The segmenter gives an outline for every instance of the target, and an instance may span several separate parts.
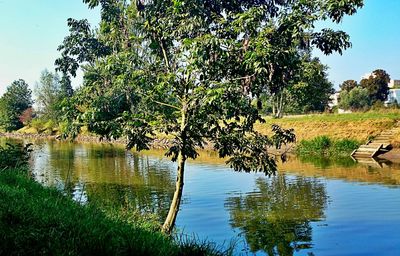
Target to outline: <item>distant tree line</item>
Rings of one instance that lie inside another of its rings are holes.
[[[51,72],[46,69],[41,73],[39,80],[34,87],[33,94],[27,83],[22,78],[13,82],[7,88],[6,92],[0,99],[0,130],[9,132],[17,130],[25,126],[34,126],[39,133],[47,128],[51,130],[62,122],[63,113],[63,109],[66,99],[72,96],[73,91],[69,81],[62,78],[56,73]],[[32,96],[34,96],[34,101]]]
[[[389,92],[389,87],[390,77],[387,72],[381,69],[377,69],[371,73],[371,75],[367,78],[363,78],[359,83],[354,80],[347,80],[343,82],[340,86],[341,90],[339,97],[339,108],[347,110],[365,110],[369,108],[374,105],[378,106],[382,106],[387,99]]]

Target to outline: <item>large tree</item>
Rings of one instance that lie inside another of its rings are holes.
[[[388,85],[390,81],[390,77],[387,73],[387,72],[381,69],[376,69],[378,70],[373,71],[371,75],[367,78],[362,79],[360,83],[360,86],[368,90],[372,103],[374,103],[378,101],[384,102],[387,98],[389,93],[389,89]]]
[[[327,67],[320,62],[318,58],[311,58],[310,54],[305,54],[302,58],[300,68],[297,74],[282,92],[283,99],[279,102],[273,101],[274,97],[272,97],[273,110],[276,110],[273,113],[275,117],[281,117],[284,112],[295,113],[320,112],[324,111],[329,106],[330,98],[334,91],[332,83],[327,79]]]
[[[4,95],[0,99],[0,126],[7,131],[12,131],[21,128],[23,124],[20,119],[21,114],[27,109],[31,107],[33,102],[31,95],[31,91],[27,83],[22,79],[20,79],[13,82],[7,89]]]
[[[304,49],[309,50],[315,46],[327,54],[350,47],[348,34],[328,29],[314,32],[314,23],[318,20],[330,19],[339,23],[344,15],[356,13],[356,8],[362,6],[362,0],[280,1],[276,0],[260,1],[212,1],[186,0],[160,1],[83,0],[92,8],[101,5],[101,19],[100,28],[96,32],[90,29],[87,21],[68,20],[71,33],[60,48],[62,56],[57,62],[60,70],[73,75],[82,63],[85,71],[84,86],[77,92],[67,113],[73,121],[69,127],[74,134],[82,124],[87,124],[90,130],[108,138],[126,137],[128,141],[127,148],[148,149],[155,134],[170,134],[174,137],[166,154],[178,163],[176,186],[169,212],[163,226],[164,232],[170,232],[174,225],[182,197],[185,165],[187,158],[197,158],[199,149],[209,142],[220,156],[229,158],[227,163],[237,171],[259,171],[272,174],[276,169],[275,160],[268,154],[267,147],[274,145],[279,148],[284,143],[295,140],[292,133],[274,126],[275,135],[270,138],[254,131],[254,122],[264,122],[259,113],[258,104],[252,104],[264,93],[277,94],[283,90],[299,67],[300,52]]]
[[[35,101],[37,106],[37,111],[40,115],[46,119],[58,120],[61,113],[61,102],[63,98],[63,94],[61,86],[61,82],[59,76],[55,73],[50,72],[46,69],[46,70],[42,71],[39,82],[36,83],[34,90],[35,97]]]

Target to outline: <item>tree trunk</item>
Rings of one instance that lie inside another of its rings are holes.
[[[187,108],[186,104],[183,104],[181,112],[181,128],[180,126],[181,134],[181,138],[183,143],[182,147],[179,151],[177,161],[178,165],[176,182],[176,186],[173,198],[170,207],[168,214],[162,228],[162,231],[167,234],[170,234],[175,224],[176,219],[179,209],[183,191],[184,181],[184,172],[186,157],[183,151],[185,147],[186,141],[186,136],[187,112]]]
[[[161,230],[165,233],[170,234],[175,224],[176,219],[179,209],[183,191],[184,181],[184,175],[185,159],[182,154],[182,152],[179,152],[178,159],[178,166],[177,173],[176,186],[172,202],[171,203],[169,211],[165,221]]]

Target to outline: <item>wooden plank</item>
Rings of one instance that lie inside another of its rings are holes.
[[[379,152],[382,146],[382,145],[378,148],[377,149],[371,156],[371,158],[375,157]]]

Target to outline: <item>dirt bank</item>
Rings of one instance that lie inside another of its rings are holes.
[[[377,158],[388,160],[394,163],[400,163],[400,148],[395,148],[390,151],[384,154],[378,156],[380,157]]]

